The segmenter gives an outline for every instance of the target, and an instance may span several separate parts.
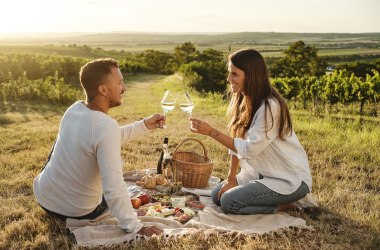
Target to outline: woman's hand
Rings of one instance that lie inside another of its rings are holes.
[[[162,234],[162,230],[154,226],[149,226],[151,227],[143,227],[136,233],[138,234],[150,237],[150,236],[155,235],[160,235]]]
[[[222,187],[221,188],[218,194],[218,199],[220,200],[221,197],[223,193],[224,193],[230,189],[237,186],[238,185],[236,179],[234,180],[226,180]]]
[[[151,130],[158,128],[162,128],[164,124],[165,126],[166,120],[166,119],[164,115],[160,114],[157,114],[153,115],[144,119],[144,123],[146,127],[150,130]]]
[[[191,125],[190,129],[192,132],[211,136],[211,135],[214,130],[214,128],[206,122],[199,119],[193,118],[191,117],[190,119]]]
[[[236,149],[234,145],[234,139],[227,135],[221,132],[206,122],[202,120],[191,117],[189,119],[191,123],[191,125],[190,129],[192,132],[201,134],[209,136],[228,148],[235,152],[236,152]]]

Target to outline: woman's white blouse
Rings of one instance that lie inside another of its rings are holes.
[[[286,195],[290,194],[297,190],[300,186],[302,181],[305,182],[311,192],[312,183],[311,174],[306,153],[299,141],[294,131],[283,142],[278,135],[279,127],[280,107],[278,103],[275,99],[269,99],[269,102],[273,117],[273,123],[268,107],[266,112],[267,118],[267,129],[272,128],[265,134],[265,104],[263,103],[256,113],[248,130],[245,135],[245,139],[235,138],[234,143],[237,152],[229,151],[230,154],[235,155],[239,158],[241,170],[237,176],[237,180],[239,185],[250,182],[260,182],[275,192]],[[259,173],[263,178],[259,180]]]

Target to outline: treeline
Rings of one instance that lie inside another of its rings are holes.
[[[368,74],[372,76],[374,71],[380,72],[380,59],[372,63],[359,61],[351,63],[347,63],[340,65],[336,67],[336,70],[345,70],[349,73],[353,74],[364,79]]]
[[[286,99],[302,103],[303,108],[307,108],[308,104],[312,102],[314,110],[318,110],[318,104],[324,108],[327,106],[329,111],[331,111],[332,106],[339,103],[345,106],[352,104],[359,104],[359,114],[364,115],[364,106],[367,102],[375,105],[371,115],[377,116],[377,104],[380,97],[380,80],[379,76],[380,68],[380,61],[376,61],[372,63],[364,62],[347,63],[339,66],[330,74],[326,74],[326,58],[318,56],[318,49],[312,46],[307,45],[301,40],[290,45],[288,49],[284,51],[284,57],[278,58],[269,66],[273,79],[272,83]]]
[[[307,45],[301,40],[290,45],[288,49],[284,51],[284,57],[274,59],[268,64],[271,75],[273,79],[272,83],[286,99],[302,103],[302,107],[306,109],[311,102],[315,111],[320,107],[331,109],[336,104],[342,104],[343,106],[359,104],[359,114],[364,115],[364,108],[366,103],[372,103],[375,108],[371,114],[377,116],[377,104],[380,97],[380,91],[379,62],[370,63],[360,62],[344,64],[330,74],[326,74],[326,68],[327,64],[325,58],[319,57],[317,48]],[[200,91],[224,92],[226,89],[226,56],[212,50],[203,52],[202,54],[197,54],[195,46],[187,58],[178,69],[184,76],[184,82]],[[187,44],[188,48],[193,44]],[[188,52],[191,50],[183,50]]]
[[[84,96],[82,91],[78,88],[76,88],[71,85],[66,83],[63,78],[58,78],[57,74],[54,76],[50,76],[43,78],[34,80],[28,79],[25,73],[16,79],[12,79],[5,82],[0,83],[0,101],[26,101],[44,103],[69,105],[74,101],[79,99],[83,99]]]
[[[380,63],[380,55],[376,54],[354,54],[350,55],[326,55],[321,57],[331,64],[342,63],[349,63],[361,61],[377,61],[377,63]]]
[[[302,101],[302,106],[306,107],[310,101],[315,107],[319,103],[330,106],[339,103],[346,105],[359,102],[361,115],[366,102],[377,104],[380,92],[379,81],[380,62],[357,62],[340,65],[332,74],[326,75],[326,57],[318,57],[318,49],[312,46],[306,45],[302,40],[291,44],[284,52],[284,56],[279,58],[268,58],[267,61],[274,85],[288,100]],[[69,103],[82,97],[78,74],[80,67],[91,59],[53,55],[49,56],[8,54],[10,55],[0,55],[0,100],[5,101],[15,100],[52,101],[62,103]],[[183,84],[200,92],[206,92],[225,93],[227,88],[226,71],[227,54],[210,48],[202,52],[198,51],[194,43],[187,42],[175,47],[173,54],[154,50],[149,50],[139,53],[133,53],[119,52],[125,57],[119,61],[122,72],[127,75],[151,73],[156,74],[171,74],[177,72],[183,75]]]
[[[35,80],[58,75],[59,77],[64,79],[65,82],[74,85],[79,84],[79,77],[78,73],[80,68],[87,60],[83,58],[60,56],[53,55],[49,56],[25,54],[7,54],[5,55],[0,55],[0,83],[16,80],[21,77],[31,80]]]
[[[119,60],[120,67],[122,72],[127,75],[144,74],[172,74],[175,72],[182,72],[185,76],[185,83],[199,91],[212,91],[223,92],[226,86],[225,79],[225,53],[212,49],[207,49],[200,53],[196,48],[195,44],[188,42],[175,47],[173,53],[162,52],[154,50],[149,50],[139,53],[133,53],[119,52],[125,55],[124,59]],[[55,55],[49,56],[25,54],[8,54],[6,55],[0,55],[0,84],[4,83],[17,81],[19,78],[33,80],[44,79],[50,76],[55,76],[59,78],[63,78],[63,81],[77,87],[80,85],[78,72],[83,64],[91,59]]]
[[[68,104],[79,98],[83,98],[83,94],[79,86],[79,69],[87,60],[83,58],[67,57],[54,55],[50,56],[35,55],[25,54],[21,55],[17,54],[9,54],[0,56],[0,101],[13,101],[17,100],[37,102],[44,102],[60,104]]]
[[[359,115],[364,115],[364,105],[367,103],[373,103],[375,108],[371,114],[377,116],[377,105],[380,95],[380,77],[379,79],[380,66],[379,62],[370,63],[364,62],[347,63],[339,66],[330,74],[326,74],[326,58],[318,56],[318,49],[312,46],[306,44],[301,40],[290,45],[288,49],[284,51],[284,57],[277,59],[269,66],[273,79],[272,83],[286,99],[302,103],[303,108],[307,108],[308,104],[312,102],[314,110],[318,110],[318,104],[324,108],[327,105],[329,112],[332,106],[339,103],[344,106],[359,103]]]
[[[316,43],[316,46],[317,44],[319,48],[329,49],[334,50],[334,49],[351,48],[378,48],[380,44],[379,42],[373,42],[375,41],[369,42],[354,42],[344,43],[333,41],[335,42],[329,43],[322,43],[320,44]],[[323,42],[328,42],[326,41],[320,41]]]
[[[302,109],[309,109],[308,104],[312,104],[315,111],[319,110],[321,107],[330,111],[333,106],[334,105],[339,103],[345,106],[358,103],[359,105],[359,114],[363,116],[365,103],[373,103],[374,105],[371,115],[377,116],[377,105],[380,98],[380,79],[379,72],[374,70],[372,75],[367,74],[365,78],[355,76],[355,74],[349,73],[345,70],[335,70],[333,73],[321,76],[322,77],[310,76],[306,77],[274,78],[272,83],[286,99],[295,101],[295,103],[302,103]]]
[[[165,74],[171,74],[178,71],[184,75],[184,83],[190,87],[202,92],[223,92],[226,88],[225,75],[226,77],[226,53],[209,48],[202,52],[198,51],[195,44],[190,42],[183,43],[183,44],[176,46],[172,54],[153,50],[147,50],[141,53],[133,54],[126,58],[120,61],[121,71],[128,74],[150,73]]]

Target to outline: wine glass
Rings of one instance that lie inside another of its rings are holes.
[[[176,95],[169,90],[168,89],[165,93],[161,102],[161,107],[163,111],[165,116],[166,116],[168,112],[172,111],[175,107],[176,101]],[[159,127],[161,128],[166,128],[166,126],[164,125],[162,126]]]
[[[178,102],[179,102],[181,110],[188,114],[189,117],[191,117],[193,108],[194,108],[194,103],[189,93],[187,91],[183,93],[177,98],[179,98]]]

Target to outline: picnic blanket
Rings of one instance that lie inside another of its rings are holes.
[[[143,216],[139,217],[145,226],[155,226],[162,229],[164,237],[171,236],[177,236],[195,233],[202,231],[206,234],[217,233],[235,232],[247,234],[263,234],[271,232],[275,232],[286,228],[293,227],[302,229],[313,230],[311,226],[306,225],[306,221],[283,212],[274,214],[258,215],[233,215],[223,213],[219,207],[213,204],[210,197],[201,196],[200,199],[206,206],[203,210],[198,212],[196,216],[185,224],[169,219]],[[138,236],[135,234],[128,234],[119,227],[117,219],[111,215],[108,210],[98,217],[92,220],[86,220],[66,219],[66,226],[74,235],[79,246],[89,246],[93,247],[102,245],[109,246],[135,240]],[[297,204],[303,206],[317,205],[310,195]]]

